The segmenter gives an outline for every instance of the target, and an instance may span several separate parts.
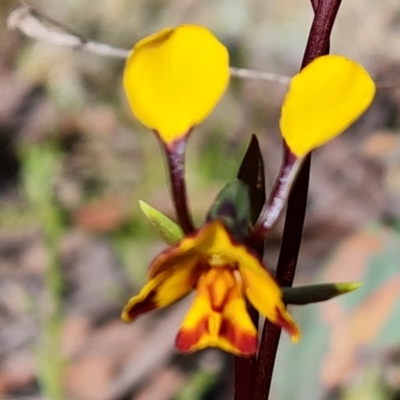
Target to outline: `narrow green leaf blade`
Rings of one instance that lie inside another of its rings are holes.
[[[178,224],[162,213],[158,210],[151,206],[147,203],[139,199],[139,205],[142,211],[159,233],[163,239],[167,244],[172,244],[182,239],[184,235],[181,229]]]
[[[349,293],[359,288],[363,284],[360,282],[345,282],[341,283],[330,283],[311,285],[296,287],[282,287],[283,301],[287,304],[302,305],[325,301],[344,294]]]

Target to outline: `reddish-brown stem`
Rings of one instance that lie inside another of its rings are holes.
[[[329,52],[329,39],[337,13],[341,3],[341,0],[319,0],[312,26],[310,32],[301,67],[301,69],[303,68],[316,58]]]
[[[316,11],[318,7],[319,0],[311,0],[311,2],[314,13],[316,13]]]
[[[276,274],[276,280],[280,286],[291,286],[294,278],[301,241],[306,208],[311,160],[311,154],[305,158],[288,200],[284,230]],[[301,68],[303,68],[314,59],[319,56],[326,54],[329,48],[329,38],[341,0],[312,0],[315,13]],[[264,326],[258,356],[257,371],[253,388],[252,400],[264,400],[268,399],[281,329],[267,322]]]
[[[257,138],[253,135],[246,153],[238,172],[237,177],[248,185],[251,205],[251,222],[254,223],[256,221],[265,201],[265,182],[263,158],[260,150]],[[247,358],[235,356],[234,368],[234,400],[251,400],[251,389],[254,378],[256,363],[256,355]],[[258,326],[259,315],[255,308],[248,303],[247,306],[249,314],[255,326]],[[262,242],[252,247],[257,253],[260,260],[262,260],[264,253],[264,245]]]
[[[293,186],[292,192],[289,197],[283,234],[280,254],[279,256],[276,274],[276,279],[279,286],[283,287],[292,286],[299,252],[301,243],[307,200],[311,162],[311,153],[305,159],[296,181]]]
[[[256,365],[256,356],[246,357],[247,358],[235,356],[234,371],[234,400],[252,400],[251,396],[251,392],[250,388],[252,387]],[[255,326],[259,325],[258,324],[259,314],[252,306],[248,304],[248,312]]]
[[[264,240],[279,217],[286,203],[291,188],[303,160],[295,156],[285,144],[283,152],[283,159],[281,167],[272,189],[270,195],[261,212],[257,222],[249,239],[249,243],[256,243]]]
[[[170,177],[171,188],[175,210],[178,222],[185,234],[193,232],[195,228],[190,215],[187,201],[185,175],[185,153],[187,138],[187,134],[184,138],[179,139],[168,145],[163,142],[161,142],[165,150]]]
[[[311,155],[308,155],[305,159],[296,181],[293,186],[291,194],[289,198],[280,254],[276,274],[276,279],[279,286],[292,286],[294,276],[301,242],[301,237],[304,221],[308,190]],[[267,400],[269,394],[275,362],[281,331],[279,327],[267,321],[264,325],[258,356],[257,373],[254,386],[254,400]]]

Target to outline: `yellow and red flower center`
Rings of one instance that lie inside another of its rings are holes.
[[[176,340],[176,345],[179,350],[185,352],[193,352],[209,346],[216,346],[235,354],[246,355],[254,354],[257,348],[257,332],[247,313],[245,301],[243,295],[242,281],[237,270],[229,264],[221,264],[217,257],[212,257],[211,263],[217,266],[210,267],[208,271],[202,274],[196,285],[196,295],[191,308],[185,318]]]
[[[299,337],[299,329],[282,302],[281,290],[265,267],[249,249],[244,245],[233,240],[220,220],[214,220],[204,226],[197,232],[184,238],[178,243],[158,255],[150,267],[149,280],[140,293],[129,300],[122,313],[123,321],[131,322],[142,313],[155,309],[165,307],[184,297],[194,290],[195,294],[192,304],[183,321],[176,340],[176,347],[183,352],[193,352],[210,346],[219,348],[239,356],[248,356],[256,353],[258,340],[257,331],[247,311],[246,298],[264,316],[288,331],[295,342]]]

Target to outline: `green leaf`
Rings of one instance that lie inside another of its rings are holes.
[[[176,400],[200,400],[207,397],[205,396],[211,388],[216,384],[217,380],[217,374],[211,370],[201,369],[193,374],[193,375],[185,384],[181,392],[176,396]]]
[[[184,237],[183,231],[181,229],[178,224],[162,213],[158,210],[151,206],[147,203],[139,199],[139,205],[142,211],[145,215],[150,221],[157,230],[163,239],[167,244],[172,244],[178,241]]]
[[[286,304],[303,305],[311,303],[322,302],[353,291],[359,288],[363,284],[360,282],[345,282],[341,283],[331,283],[319,284],[296,287],[282,287],[283,299]]]
[[[20,151],[21,162],[23,166],[22,175],[22,181],[24,190],[27,197],[31,204],[37,207],[45,208],[51,206],[55,199],[54,192],[54,179],[61,167],[62,160],[62,156],[58,148],[51,143],[46,143],[42,145],[33,145],[23,147]]]

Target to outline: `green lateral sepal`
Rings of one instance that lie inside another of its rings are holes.
[[[183,232],[179,225],[174,221],[158,210],[151,206],[147,203],[139,199],[139,205],[142,211],[156,229],[164,241],[168,244],[172,244],[182,239],[184,236]]]

